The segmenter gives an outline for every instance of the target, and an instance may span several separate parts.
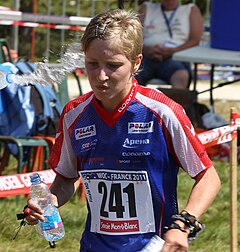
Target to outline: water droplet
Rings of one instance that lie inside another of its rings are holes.
[[[80,50],[80,43],[71,43],[68,47],[65,53],[55,66],[50,65],[47,60],[42,61],[44,62],[35,63],[36,69],[34,72],[20,75],[12,75],[12,82],[19,85],[27,85],[30,83],[37,83],[45,85],[55,84],[61,84],[62,80],[68,75],[66,74],[72,73],[75,69],[80,68],[84,68],[85,65],[84,60],[84,54]],[[6,73],[0,70],[0,89],[4,88],[7,84],[6,83]]]
[[[8,84],[6,80],[6,72],[2,70],[0,70],[0,90],[6,87]]]

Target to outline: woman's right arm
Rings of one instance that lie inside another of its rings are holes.
[[[53,203],[58,207],[59,207],[65,204],[71,197],[76,190],[79,184],[79,178],[71,179],[64,178],[63,176],[57,175],[56,176],[50,188],[51,191],[53,195]]]

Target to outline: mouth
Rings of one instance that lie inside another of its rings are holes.
[[[101,85],[97,86],[95,88],[100,91],[105,91],[109,89],[109,87]]]

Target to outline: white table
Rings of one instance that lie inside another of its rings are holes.
[[[194,47],[184,50],[178,52],[173,55],[173,59],[175,60],[189,62],[194,64],[194,75],[193,79],[194,83],[194,90],[196,90],[197,80],[197,65],[201,63],[209,64],[211,65],[210,76],[210,88],[207,90],[200,92],[204,92],[209,91],[210,93],[210,103],[212,107],[214,102],[213,99],[213,89],[233,83],[239,81],[240,79],[235,80],[221,83],[216,86],[214,86],[214,77],[215,65],[222,65],[224,64],[234,66],[240,66],[240,51],[225,50],[206,47],[196,46],[198,47]]]

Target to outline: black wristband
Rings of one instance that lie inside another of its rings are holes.
[[[182,210],[180,213],[180,215],[186,219],[191,225],[195,225],[196,223],[197,222],[198,222],[196,217],[193,215],[189,214],[186,210]]]
[[[175,229],[180,230],[182,232],[187,232],[185,229],[181,228],[179,224],[173,222],[173,224],[172,222],[169,226],[165,226],[163,230],[164,235],[168,230]]]
[[[188,240],[191,241],[195,239],[199,233],[203,230],[205,226],[196,219],[196,217],[190,214],[185,210],[184,210],[178,214],[172,216],[173,221],[174,221],[178,220],[182,222],[189,228],[190,232],[188,236]]]

